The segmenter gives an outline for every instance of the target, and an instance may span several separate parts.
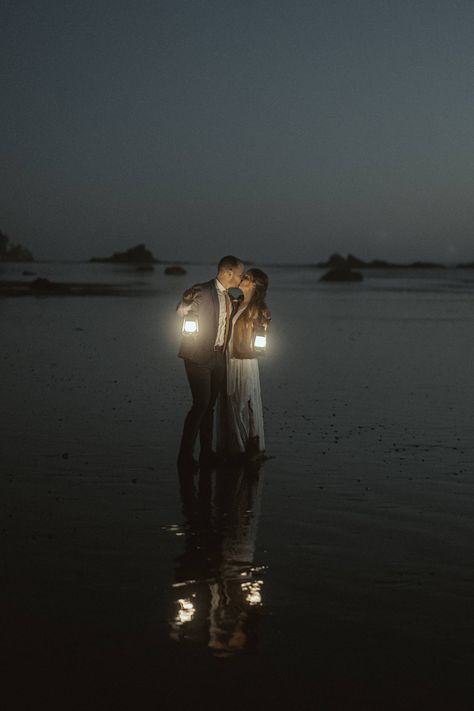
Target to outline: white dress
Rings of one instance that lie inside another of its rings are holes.
[[[218,447],[224,442],[228,450],[234,454],[244,453],[248,450],[249,441],[258,438],[258,448],[262,453],[265,449],[263,414],[258,358],[233,358],[233,342],[232,335],[226,352],[227,359],[226,396],[220,399],[221,414],[218,420],[219,424]],[[233,321],[234,326],[246,307],[238,309]]]

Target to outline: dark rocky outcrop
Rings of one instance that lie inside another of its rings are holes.
[[[368,263],[363,266],[365,266],[370,268],[381,269],[385,269],[401,267],[403,265],[399,265],[382,260],[375,259]]]
[[[30,283],[30,289],[34,292],[44,293],[59,292],[66,293],[70,292],[70,288],[68,284],[58,283],[52,282],[46,278],[38,278]]]
[[[178,265],[172,265],[165,268],[164,273],[167,275],[172,275],[179,276],[184,275],[187,273],[186,271],[182,266]]]
[[[147,249],[144,244],[140,244],[123,252],[116,252],[111,257],[103,258],[91,258],[89,262],[100,263],[112,263],[135,264],[155,264],[159,262],[153,255],[151,251]]]
[[[323,268],[335,268],[333,269],[342,268],[346,268],[347,264],[345,257],[337,253],[333,253],[326,262],[320,262],[315,266]]]
[[[426,261],[417,261],[407,264],[393,263],[382,260],[375,259],[368,262],[362,260],[350,254],[346,258],[339,254],[335,253],[325,262],[320,262],[315,265],[319,268],[344,269],[345,268],[350,269],[354,268],[361,269],[445,269],[445,265],[438,263]]]
[[[323,275],[320,279],[320,281],[327,282],[359,282],[363,280],[363,275],[357,271],[353,271],[346,267],[341,268],[336,268],[332,269]]]
[[[457,265],[456,266],[457,269],[474,269],[474,262],[467,262],[465,263],[461,263]]]
[[[356,268],[354,269],[362,268],[366,266],[366,263],[362,260],[356,257],[349,253],[345,261],[347,266],[350,268]]]
[[[34,260],[33,256],[30,251],[21,245],[15,244],[12,243],[7,235],[0,231],[0,262],[33,262]]]

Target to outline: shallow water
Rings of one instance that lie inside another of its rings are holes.
[[[212,275],[211,267],[190,265],[187,277],[165,278],[159,269],[139,276],[144,294],[131,297],[29,297],[0,299],[2,394],[1,509],[3,648],[18,707],[34,694],[51,707],[164,708],[290,706],[295,709],[472,708],[474,556],[474,449],[471,426],[474,281],[470,272],[371,273],[361,285],[319,285],[317,270],[270,268],[269,302],[273,315],[269,354],[260,362],[269,458],[259,472],[223,469],[180,482],[175,467],[176,451],[189,396],[181,362],[176,358],[177,328],[172,310],[184,287]],[[40,275],[59,280],[134,284],[137,273],[123,266],[34,265]],[[0,278],[17,278],[20,265],[7,265]]]

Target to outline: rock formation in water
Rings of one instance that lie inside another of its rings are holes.
[[[417,261],[407,264],[393,263],[382,260],[375,259],[368,262],[362,260],[350,254],[346,258],[335,252],[326,262],[320,262],[315,265],[319,268],[344,269],[353,269],[351,268],[363,269],[445,269],[445,265],[438,263],[426,261]]]
[[[52,282],[46,278],[37,278],[32,282],[30,284],[30,288],[33,292],[42,293],[49,293],[53,292],[70,293],[71,289],[70,285],[64,283],[60,283]]]
[[[144,244],[140,244],[123,252],[116,252],[111,257],[97,258],[91,258],[89,262],[110,263],[137,264],[155,264],[159,262],[153,255],[151,251],[146,248]]]
[[[361,272],[357,271],[353,271],[347,267],[343,267],[341,268],[337,268],[331,269],[320,278],[320,281],[329,282],[359,282],[363,280],[363,276]]]
[[[166,267],[164,271],[165,275],[172,275],[179,276],[184,275],[187,273],[186,271],[182,266],[178,265],[171,265],[167,267]]]

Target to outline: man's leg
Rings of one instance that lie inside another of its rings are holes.
[[[195,442],[201,425],[202,420],[208,409],[211,396],[211,369],[196,364],[185,360],[185,368],[192,395],[193,401],[192,406],[187,415],[184,423],[179,455],[180,459],[192,459]]]
[[[213,436],[214,408],[218,396],[224,386],[225,380],[225,353],[217,353],[216,364],[211,370],[210,385],[210,396],[208,406],[204,415],[201,421],[200,432],[201,455],[205,456],[212,452]]]

